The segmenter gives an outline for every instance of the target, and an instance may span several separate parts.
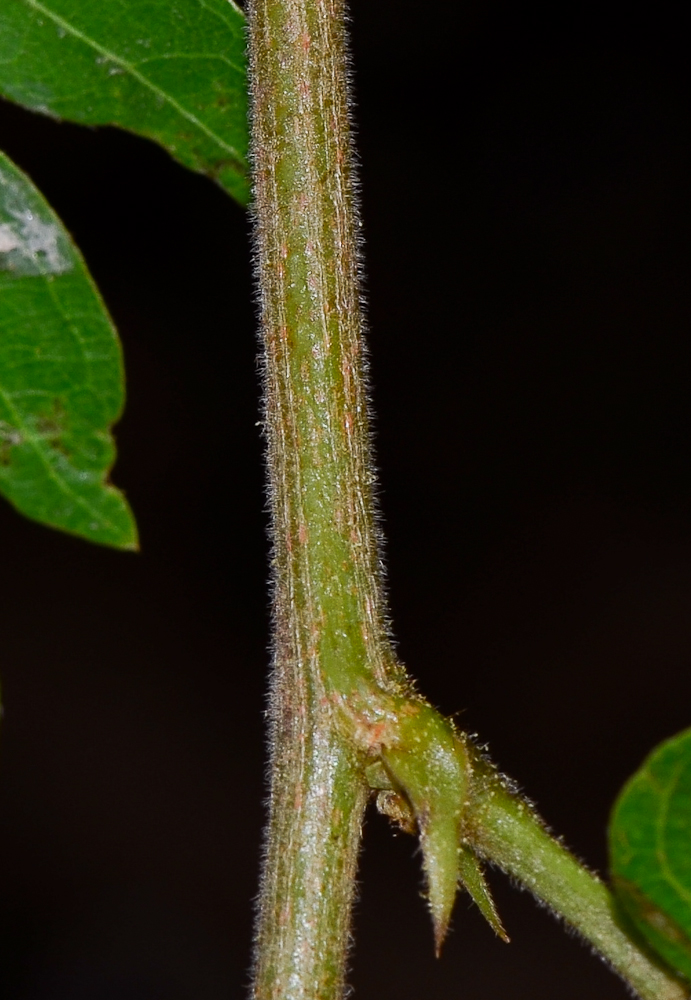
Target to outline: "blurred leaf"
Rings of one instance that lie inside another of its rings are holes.
[[[121,0],[100,4],[89,0],[0,0],[0,93],[25,107],[54,117],[91,125],[113,124],[157,141],[186,166],[216,178],[237,201],[246,204],[249,192],[247,165],[247,92],[243,12],[230,0]]]
[[[614,807],[609,831],[611,872],[616,894],[624,908],[653,949],[673,968],[687,978],[691,978],[691,728],[665,742],[655,749],[624,787]]]
[[[122,355],[116,332],[80,256],[57,217],[25,175],[0,152],[0,491],[17,509],[31,518],[102,544],[131,549],[137,547],[136,526],[124,496],[106,481],[116,453],[109,427],[121,414],[124,396]]]

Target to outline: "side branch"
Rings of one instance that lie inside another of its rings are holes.
[[[475,792],[468,811],[467,838],[478,853],[511,875],[581,934],[638,994],[644,1000],[689,1000],[689,988],[653,958],[641,944],[630,936],[607,886],[581,864],[545,827],[531,806],[484,760],[475,760]]]

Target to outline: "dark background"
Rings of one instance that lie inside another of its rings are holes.
[[[602,3],[595,14],[572,2],[549,12],[530,3],[413,4],[410,0],[356,0],[353,26],[373,385],[392,606],[402,656],[434,703],[487,741],[497,762],[520,782],[571,847],[601,872],[606,870],[605,823],[618,788],[656,742],[691,724],[691,501],[689,394],[691,294],[691,94],[686,29],[658,5],[636,12]],[[267,659],[266,536],[247,219],[210,181],[185,171],[155,147],[123,133],[61,125],[2,104],[0,144],[46,193],[83,250],[122,334],[128,370],[128,408],[117,432],[120,455],[113,479],[127,491],[142,530],[140,556],[100,550],[22,520],[0,504],[0,663],[5,709],[0,745],[0,994],[10,1000],[227,1000],[246,996],[264,792],[263,722]],[[372,814],[366,832],[352,974],[358,1000],[618,999],[627,992],[597,959],[502,877],[495,879],[500,910],[514,943],[504,947],[462,899],[442,960],[435,962],[413,839],[391,837],[383,820]]]

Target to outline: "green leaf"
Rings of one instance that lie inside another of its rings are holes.
[[[116,455],[110,428],[122,411],[124,393],[122,357],[118,337],[81,257],[60,222],[35,187],[7,157],[0,153],[0,491],[20,511],[31,518],[102,544],[129,549],[137,548],[136,526],[124,496],[106,481]]]
[[[247,161],[248,136],[244,14],[231,0],[121,0],[105,3],[88,0],[0,0],[0,93],[34,111],[88,125],[116,125],[159,142],[184,165],[214,177],[239,203],[247,203],[249,193]]]
[[[677,972],[691,979],[691,728],[665,742],[655,749],[624,787],[614,807],[609,830],[611,873],[616,894],[623,907],[651,946]]]

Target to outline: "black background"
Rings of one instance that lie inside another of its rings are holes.
[[[392,605],[401,654],[432,701],[481,737],[575,851],[600,871],[606,871],[605,823],[618,788],[656,742],[691,724],[691,500],[689,394],[691,294],[691,95],[685,26],[659,5],[639,11],[565,3],[548,12],[531,3],[418,6],[409,0],[357,0],[353,6],[353,36],[376,431]],[[0,144],[46,193],[83,250],[122,334],[128,371],[128,408],[117,432],[120,456],[113,479],[127,491],[141,525],[141,555],[104,551],[24,521],[0,504],[0,664],[5,710],[0,746],[0,994],[8,1000],[224,1000],[246,996],[264,792],[263,712],[267,657],[266,538],[247,217],[208,180],[185,171],[148,143],[112,130],[82,130],[1,105]],[[435,962],[413,839],[391,836],[383,820],[372,814],[366,832],[351,979],[361,1000],[623,999],[627,991],[590,952],[500,876],[493,879],[512,946],[501,945],[462,899],[442,959]]]

